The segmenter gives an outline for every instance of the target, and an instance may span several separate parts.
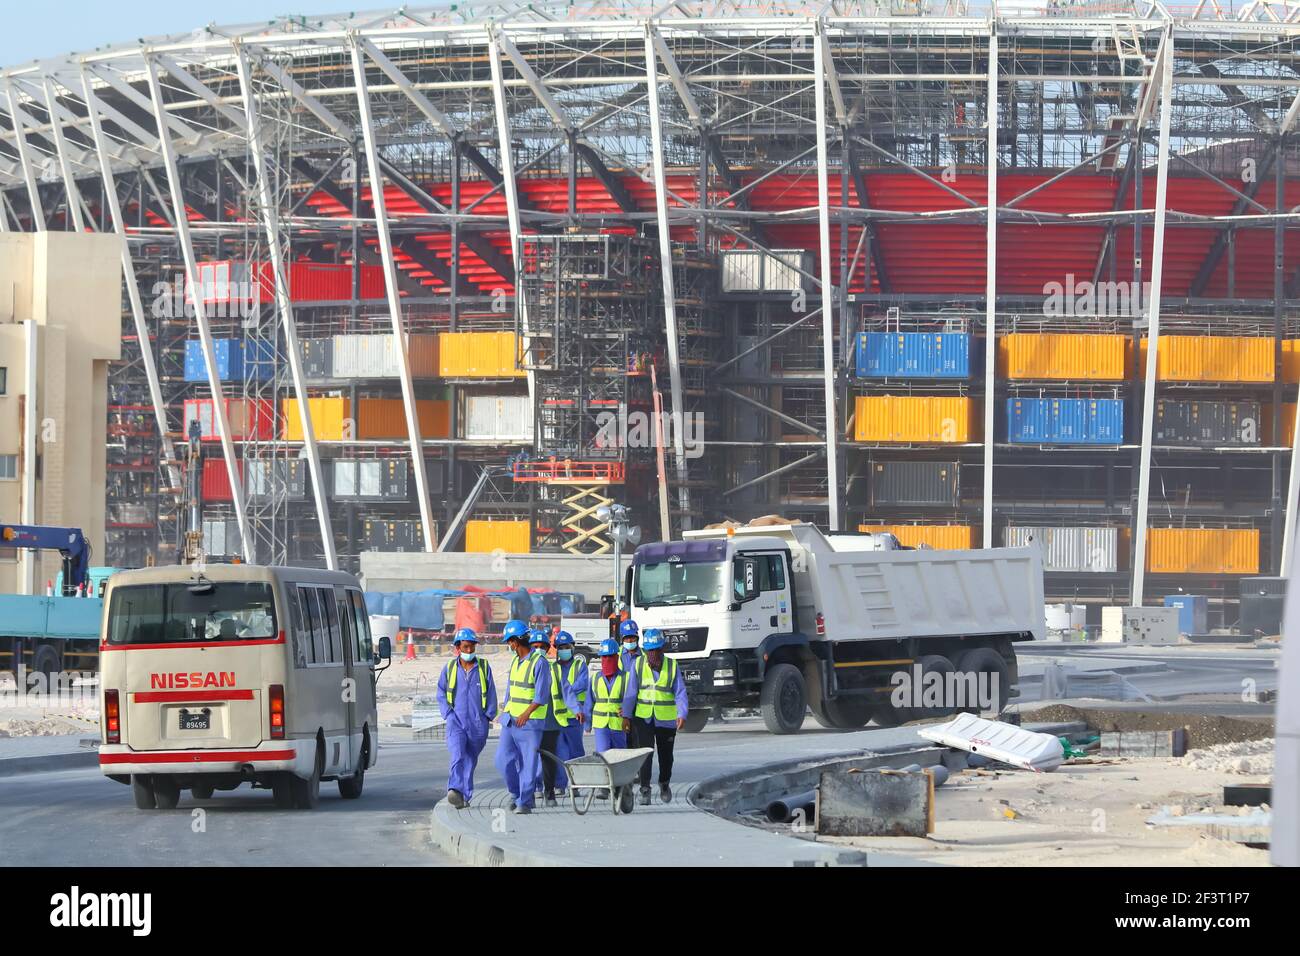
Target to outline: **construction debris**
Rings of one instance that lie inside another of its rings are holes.
[[[1274,768],[1274,739],[1266,739],[1228,743],[1189,752],[1183,758],[1183,764],[1194,769],[1257,776],[1271,776]]]
[[[925,837],[934,830],[934,778],[930,773],[883,769],[852,772],[822,772],[820,780],[816,808],[816,833],[821,836],[858,837],[910,836]]]
[[[950,722],[919,730],[919,737],[1016,767],[1039,772],[1055,770],[1065,760],[1064,749],[1059,738],[1050,734],[1036,733],[998,721],[984,719],[972,714],[961,714]]]
[[[1186,730],[1179,728],[1174,730],[1156,731],[1102,732],[1100,742],[1100,757],[1182,757],[1186,752]]]

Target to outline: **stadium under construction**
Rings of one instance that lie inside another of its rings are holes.
[[[511,3],[506,0],[199,29],[5,69],[0,86],[0,223],[6,231],[94,231],[122,237],[124,357],[110,372],[106,563],[127,567],[176,561],[184,527],[182,451],[194,428],[203,448],[202,523],[210,555],[354,569],[363,550],[605,552],[611,545],[599,504],[628,504],[647,541],[716,521],[778,514],[835,529],[890,529],[905,543],[949,547],[1045,543],[1047,600],[1129,604],[1183,591],[1213,598],[1231,622],[1242,579],[1278,575],[1290,546],[1299,471],[1292,467],[1300,354],[1300,242],[1287,242],[1299,219],[1300,5],[1134,2],[1001,10],[846,2]]]

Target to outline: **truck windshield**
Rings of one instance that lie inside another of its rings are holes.
[[[661,562],[639,565],[637,569],[634,599],[634,605],[641,608],[654,606],[716,603],[722,598],[723,566],[721,562],[701,562],[695,563]]]
[[[198,589],[187,582],[123,586],[114,590],[110,604],[107,628],[108,644],[159,644],[266,639],[274,637],[277,631],[272,588],[270,584],[237,582],[209,583]]]

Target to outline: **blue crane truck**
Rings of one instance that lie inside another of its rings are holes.
[[[12,670],[20,691],[53,687],[53,677],[66,670],[95,671],[98,657],[100,629],[103,613],[102,586],[114,568],[90,568],[90,546],[80,529],[0,524],[0,547],[60,551],[64,563],[54,595],[0,595],[0,671]],[[42,674],[43,680],[32,680]]]

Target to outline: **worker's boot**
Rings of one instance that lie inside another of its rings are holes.
[[[555,794],[552,793],[545,796],[545,807],[556,807],[558,804]]]
[[[660,800],[664,803],[670,803],[673,797],[670,785],[666,782],[660,784],[659,791]]]
[[[651,800],[651,791],[648,786],[640,788],[639,803],[644,806],[650,805]]]
[[[532,808],[528,806],[520,805],[516,805],[513,812],[518,815],[524,815],[531,814]]]
[[[463,795],[455,789],[450,789],[447,794],[447,801],[453,808],[460,809],[464,808],[466,805]]]

